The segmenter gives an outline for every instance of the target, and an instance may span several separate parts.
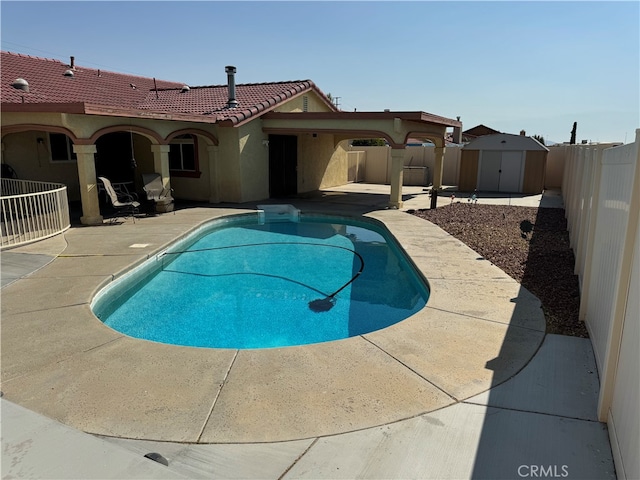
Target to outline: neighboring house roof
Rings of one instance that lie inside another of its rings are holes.
[[[483,136],[502,133],[498,131],[481,124],[462,132],[463,138],[470,140]]]
[[[228,95],[228,85],[193,87],[183,90],[184,83],[161,80],[76,66],[72,70],[70,65],[60,61],[7,52],[2,52],[1,90],[2,108],[6,111],[35,111],[42,110],[94,114],[113,114],[112,108],[118,109],[117,114],[125,116],[138,116],[142,110],[150,113],[144,115],[153,118],[152,112],[160,114],[172,113],[172,118],[223,124],[229,126],[238,125],[257,115],[271,110],[285,101],[301,93],[313,90],[333,112],[337,110],[330,100],[315,85],[311,80],[236,85],[236,99],[239,105],[234,108],[227,107]],[[25,79],[29,85],[29,92],[14,88],[12,84],[19,78]],[[64,76],[67,70],[73,71],[73,76]]]
[[[430,147],[435,145],[434,143],[428,140],[423,140],[412,138],[408,138],[406,145],[408,147],[421,146],[425,146]],[[446,133],[445,138],[445,146],[450,147],[460,146],[452,141],[452,135]]]
[[[526,136],[500,133],[500,134],[482,136],[472,141],[462,148],[466,150],[494,150],[503,151],[507,150],[514,151],[548,151],[548,149],[533,138]]]

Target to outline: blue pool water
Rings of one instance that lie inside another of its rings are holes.
[[[99,295],[93,305],[94,313],[108,326],[130,336],[164,343],[200,347],[225,348],[265,348],[315,343],[345,338],[366,333],[392,325],[422,309],[428,298],[428,289],[423,279],[417,274],[383,227],[361,221],[349,221],[339,218],[310,217],[298,222],[282,221],[259,224],[254,216],[225,222],[222,226],[214,226],[151,260],[145,266]]]

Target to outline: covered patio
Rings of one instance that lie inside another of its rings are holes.
[[[443,164],[445,151],[445,139],[448,127],[453,127],[454,141],[459,142],[462,125],[460,121],[418,111],[410,112],[385,112],[324,112],[288,113],[270,112],[263,116],[263,131],[270,134],[289,135],[309,135],[328,134],[333,135],[335,145],[344,140],[379,138],[385,139],[391,149],[392,162],[389,201],[389,208],[403,208],[402,196],[404,159],[403,152],[410,137],[435,144],[435,167],[433,189],[438,190],[442,187]]]

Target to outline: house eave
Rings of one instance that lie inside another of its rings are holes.
[[[85,102],[59,103],[13,103],[3,102],[0,106],[3,113],[9,112],[14,113],[61,113],[84,114],[85,112]]]
[[[286,92],[276,97],[270,98],[256,105],[252,106],[247,109],[238,108],[238,113],[227,117],[216,124],[221,127],[239,127],[253,120],[258,117],[264,118],[265,114],[278,113],[272,111],[285,103],[307,93],[312,90],[318,93],[319,91],[311,81],[304,81],[305,88],[298,88],[296,93]],[[284,112],[285,115],[307,113],[309,112]],[[323,112],[326,113],[339,113],[336,111],[332,112]]]
[[[217,115],[199,115],[153,110],[129,108],[125,107],[118,107],[90,104],[85,104],[85,113],[89,115],[95,115],[121,117],[134,118],[142,118],[158,120],[178,121],[182,121],[198,123],[207,123],[212,124],[217,122],[221,118]]]
[[[337,111],[333,112],[304,112],[292,113],[270,112],[262,116],[266,120],[286,120],[296,118],[301,120],[388,120],[398,118],[402,120],[433,124],[439,126],[462,127],[462,122],[420,111],[408,112],[396,112],[392,111],[386,112],[352,112]]]
[[[109,106],[80,102],[72,103],[2,103],[1,108],[3,113],[46,113],[77,114],[132,118],[143,118],[159,120],[163,120],[184,121],[198,123],[216,123],[221,117],[217,115],[197,115],[174,112],[158,111]]]

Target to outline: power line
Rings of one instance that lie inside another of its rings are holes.
[[[62,54],[39,49],[24,45],[2,39],[2,45],[7,44],[33,51],[43,53],[57,58],[58,59],[64,59],[70,56]],[[150,75],[142,73],[124,70],[117,67],[102,64],[81,60],[82,65],[92,66],[91,65],[111,70],[115,72],[132,74],[132,75],[148,77]]]
[[[7,44],[12,45],[17,47],[26,48],[26,49],[35,51],[58,57],[63,56],[53,52],[42,50],[24,45],[8,41],[3,39],[1,44]]]

